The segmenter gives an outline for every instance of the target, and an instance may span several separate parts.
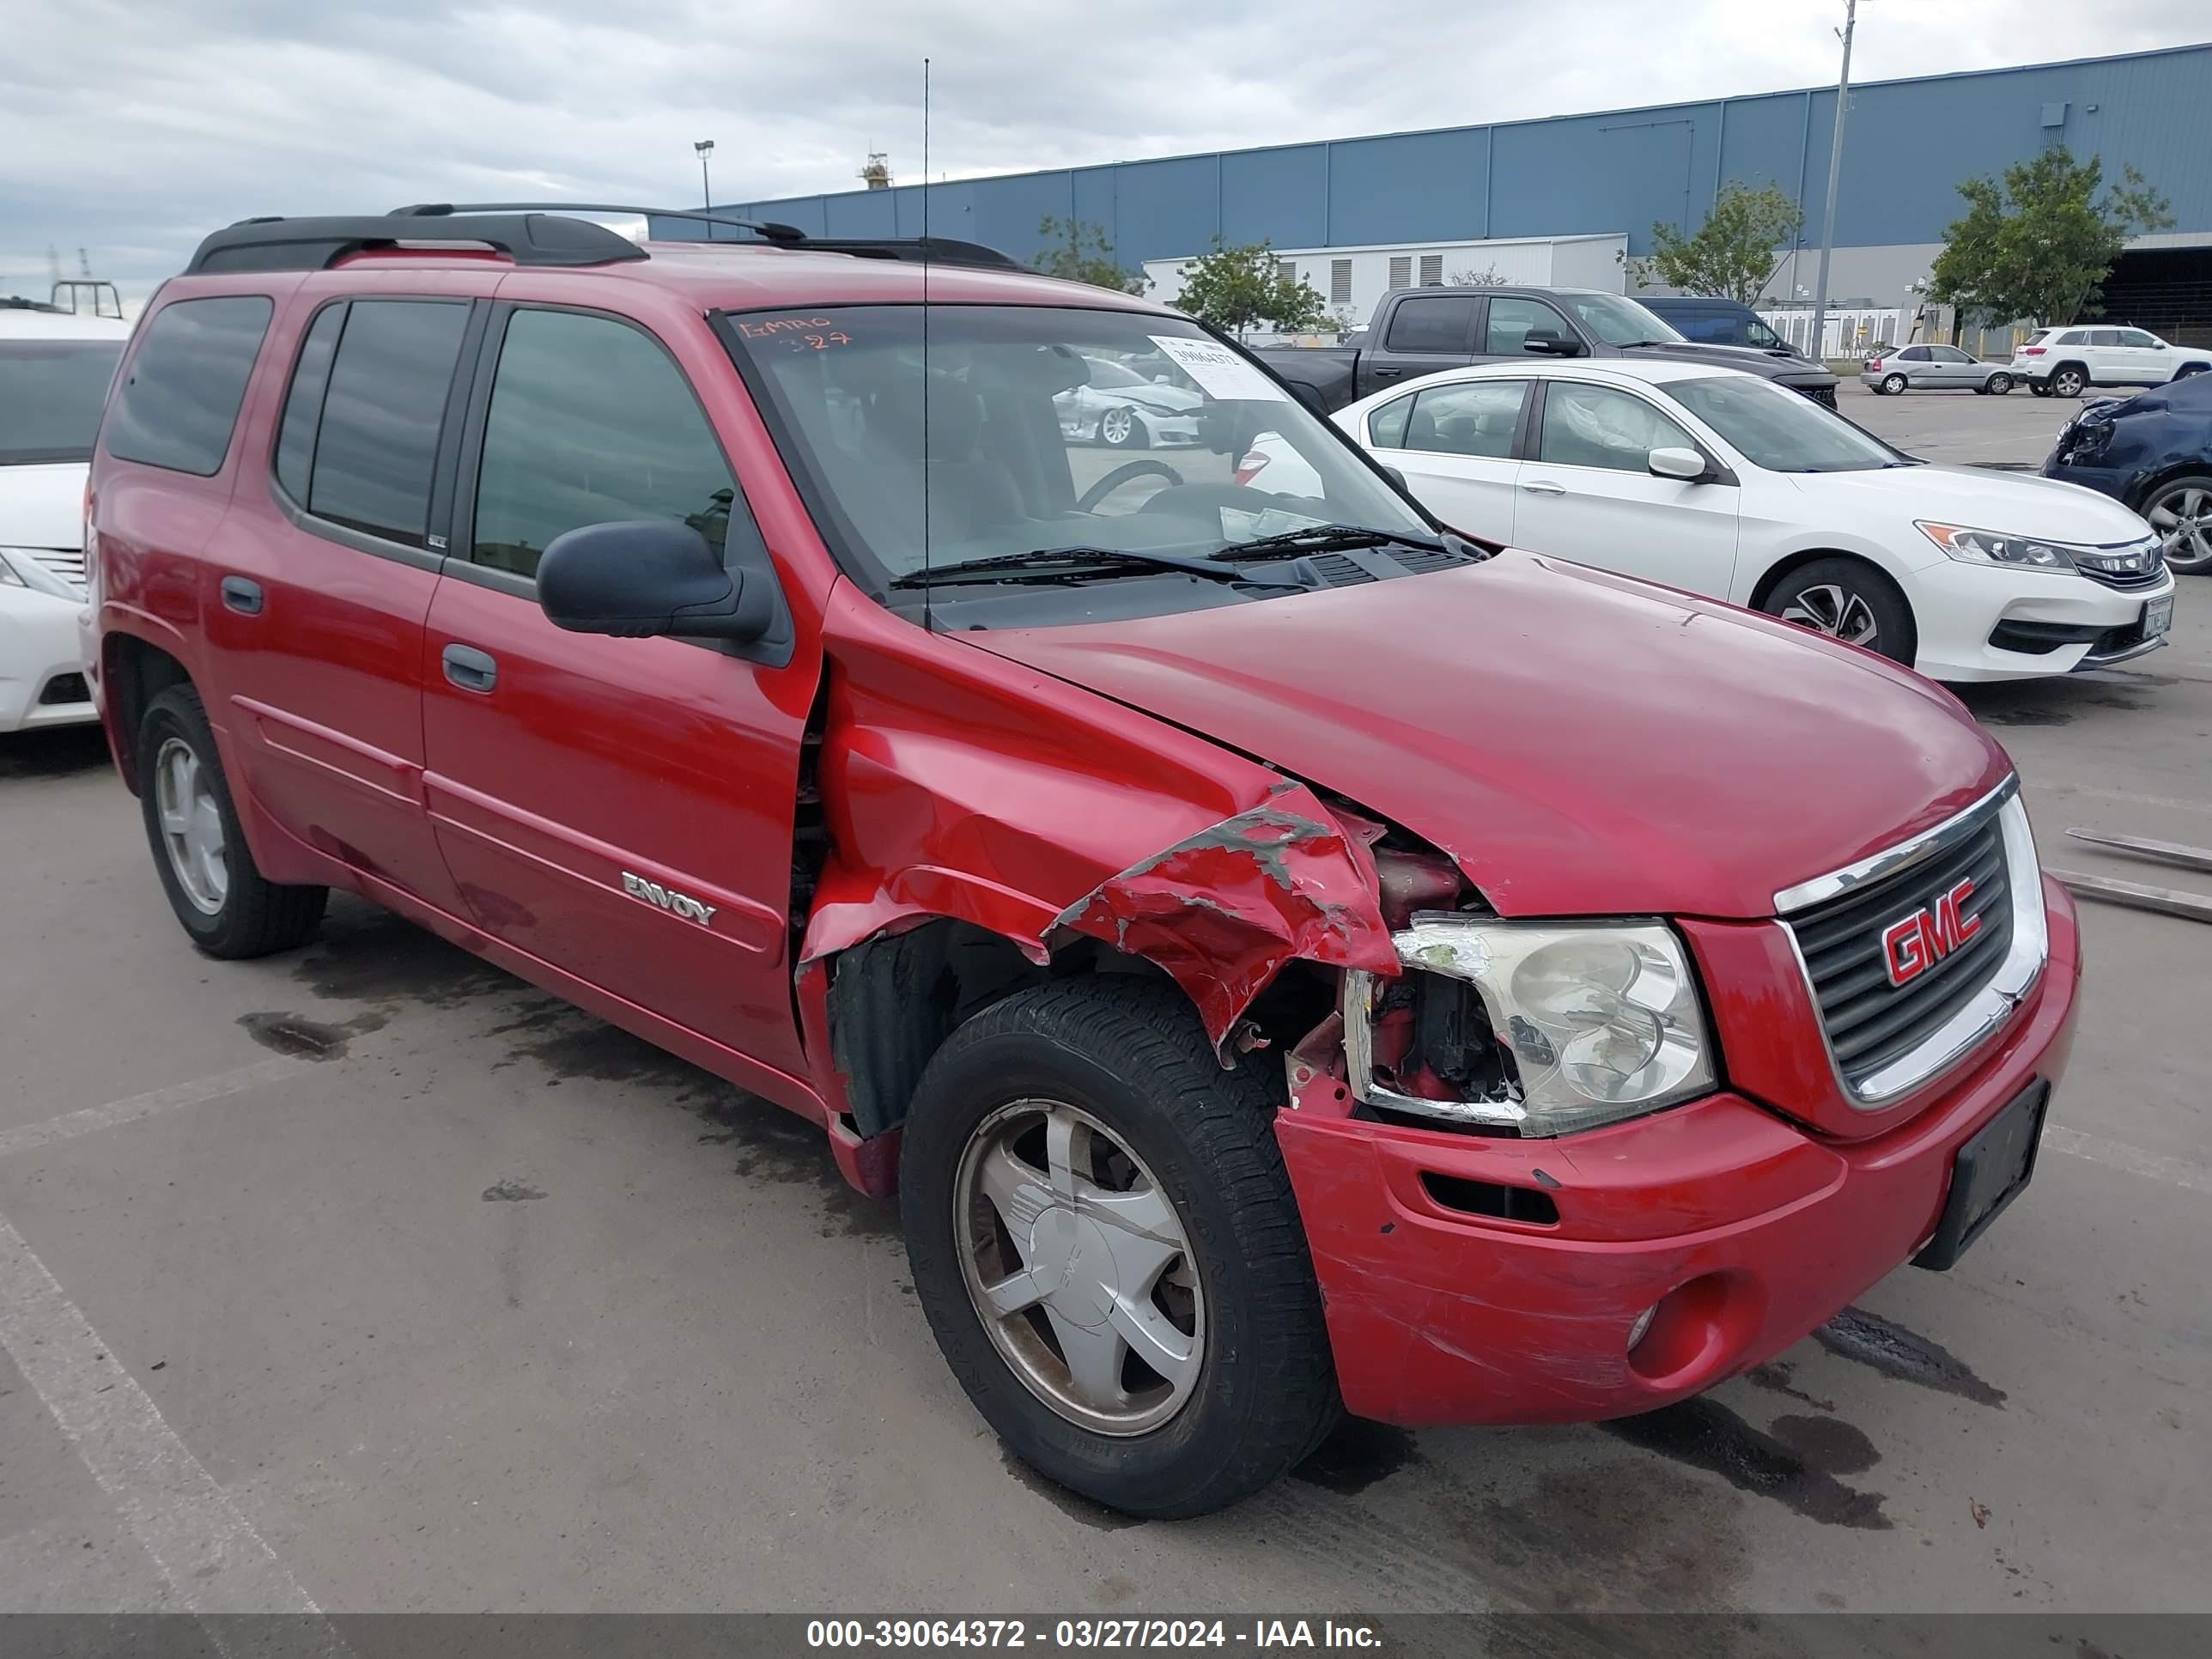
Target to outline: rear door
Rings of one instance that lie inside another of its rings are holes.
[[[2097,328],[2086,331],[2086,348],[2080,355],[2087,366],[2091,380],[2099,384],[2126,383],[2130,378],[2129,355],[2121,345],[2120,331],[2112,328]]]
[[[1444,293],[1429,295],[1413,293],[1401,295],[1388,314],[1382,337],[1363,350],[1358,362],[1358,393],[1362,396],[1386,389],[1395,381],[1467,365],[1471,360],[1479,302],[1478,296]]]
[[[1401,471],[1415,497],[1448,525],[1475,536],[1509,543],[1514,537],[1519,463],[1515,448],[1530,382],[1522,380],[1486,379],[1424,387],[1369,413],[1368,440],[1379,461]]]
[[[483,279],[424,272],[417,293],[362,292],[332,277],[309,280],[289,310],[256,423],[232,513],[203,561],[206,635],[216,651],[212,676],[256,805],[296,841],[443,909],[458,907],[422,806],[422,629],[443,558],[445,501],[435,482],[441,434],[453,419],[457,363],[482,308],[463,289]]]
[[[1736,546],[1739,489],[1732,483],[1688,482],[1652,475],[1648,452],[1661,447],[1704,448],[1688,431],[1644,395],[1611,386],[1548,377],[1536,380],[1535,404],[1526,423],[1531,457],[1519,466],[1514,539],[1518,545],[1725,599],[1730,588]]]
[[[738,647],[673,638],[624,639],[560,630],[538,606],[534,580],[539,555],[558,534],[589,524],[661,518],[685,521],[762,580],[769,562],[737,476],[685,373],[663,340],[635,322],[602,312],[502,303],[494,308],[477,373],[459,473],[453,553],[428,617],[424,726],[428,802],[440,846],[477,922],[518,951],[787,1075],[803,1070],[793,1015],[788,953],[793,836],[800,749],[820,662],[791,645]],[[719,355],[702,319],[694,319],[703,349]]]

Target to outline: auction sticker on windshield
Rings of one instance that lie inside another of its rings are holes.
[[[1194,380],[1204,392],[1218,400],[1290,400],[1289,392],[1239,356],[1212,340],[1193,337],[1152,336],[1153,343]]]

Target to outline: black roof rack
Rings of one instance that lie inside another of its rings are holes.
[[[401,215],[289,218],[265,217],[244,220],[205,237],[187,264],[186,273],[323,270],[346,255],[406,243],[481,244],[506,253],[520,265],[583,267],[644,258],[647,252],[629,238],[590,222],[538,211],[462,216],[432,209],[406,210]]]
[[[324,269],[349,254],[407,243],[489,245],[523,265],[585,267],[648,258],[645,250],[624,235],[573,214],[618,214],[726,226],[750,233],[756,246],[843,253],[852,257],[1022,270],[1008,255],[980,244],[944,238],[817,239],[788,224],[747,220],[719,214],[608,204],[417,204],[380,216],[294,218],[270,216],[243,220],[204,238],[186,266],[186,274]]]

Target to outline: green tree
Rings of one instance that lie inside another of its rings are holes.
[[[1040,221],[1039,235],[1048,245],[1033,259],[1034,267],[1048,276],[1139,295],[1151,285],[1144,273],[1121,267],[1102,228],[1091,222],[1046,216]]]
[[[2168,228],[2174,223],[2167,202],[2131,167],[2124,167],[2123,182],[2106,190],[2099,156],[2080,164],[2060,145],[2007,169],[2002,181],[1984,176],[1970,179],[1957,187],[1968,205],[1965,216],[1950,225],[1931,270],[1930,299],[1958,307],[1964,318],[1987,325],[2024,319],[2059,324],[2099,312],[2102,283],[2131,234]]]
[[[1176,303],[1185,312],[1238,338],[1262,323],[1282,333],[1328,331],[1336,325],[1322,294],[1300,278],[1273,252],[1268,241],[1229,246],[1217,234],[1210,252],[1179,267],[1184,287]]]
[[[1803,225],[1803,210],[1778,186],[1754,188],[1737,179],[1722,185],[1709,214],[1694,234],[1686,234],[1674,226],[1656,222],[1651,228],[1652,252],[1648,258],[1626,262],[1639,282],[1661,283],[1690,294],[1725,297],[1749,304],[1760,297],[1778,261],[1778,249],[1794,240]]]

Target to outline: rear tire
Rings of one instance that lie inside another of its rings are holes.
[[[2010,374],[1998,373],[1989,377],[1984,389],[1990,395],[2001,396],[2007,395],[2013,388],[2014,382]]]
[[[139,799],[157,872],[178,920],[201,952],[222,959],[251,958],[297,947],[315,936],[329,893],[322,885],[283,885],[268,882],[253,865],[200,696],[189,684],[173,685],[151,700],[140,726],[136,750]]]
[[[1879,390],[1885,395],[1900,395],[1906,390],[1908,384],[1906,377],[1900,374],[1893,374],[1885,377],[1879,384]]]
[[[1910,668],[1917,658],[1917,629],[1909,603],[1894,581],[1875,567],[1858,558],[1838,556],[1815,560],[1790,572],[1765,597],[1759,608],[1778,618],[1876,653]]]
[[[1272,1129],[1279,1090],[1252,1056],[1222,1070],[1187,999],[1170,984],[1114,975],[1054,981],[1008,996],[957,1030],[928,1064],[905,1122],[901,1206],[915,1291],[949,1364],[978,1410],[1016,1455],[1054,1480],[1115,1510],[1159,1519],[1200,1515],[1248,1498],[1308,1455],[1339,1410],[1329,1343],[1296,1200]],[[1160,1370],[1147,1368],[1148,1352],[1119,1335],[1130,1311],[1170,1340]],[[1112,1199],[1145,1197],[1158,1212],[1141,1236],[1114,1219]],[[1103,1339],[1109,1358],[1090,1371],[1109,1392],[1086,1384],[1079,1358]],[[1093,1285],[1101,1261],[1130,1282]],[[1170,1238],[1165,1258],[1146,1246]]]
[[[2054,370],[2049,382],[2052,395],[2064,398],[2078,398],[2090,383],[2087,373],[2080,365],[2065,364]]]

